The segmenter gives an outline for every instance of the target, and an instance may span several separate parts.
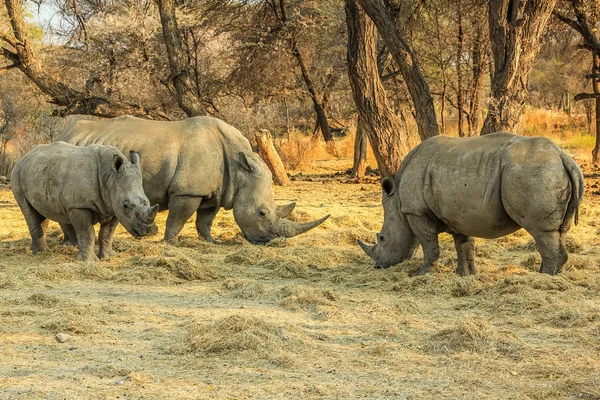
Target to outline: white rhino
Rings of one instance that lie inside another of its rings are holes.
[[[62,142],[56,142],[51,144],[35,146],[18,161],[13,169],[11,177],[11,185],[14,196],[25,218],[32,240],[31,250],[36,253],[48,250],[45,238],[45,232],[49,220],[59,222],[72,241],[77,243],[79,248],[77,260],[94,261],[98,259],[94,253],[95,235],[93,225],[97,223],[101,224],[99,235],[99,258],[105,258],[114,255],[112,248],[112,239],[116,227],[119,221],[133,236],[138,237],[154,234],[158,231],[154,221],[159,205],[151,207],[148,199],[143,192],[139,156],[135,151],[130,154],[131,162],[127,160],[119,150],[112,146],[97,145],[80,147]]]
[[[382,180],[384,216],[383,228],[377,235],[377,242],[373,247],[359,241],[359,245],[376,263],[376,268],[386,268],[411,257],[419,243],[423,248],[424,262],[419,274],[425,274],[439,257],[438,233],[447,232],[453,236],[458,256],[457,274],[467,275],[476,273],[474,262],[474,237],[495,238],[509,234],[523,228],[533,236],[542,258],[541,273],[557,274],[568,259],[564,243],[565,237],[573,219],[577,225],[578,210],[584,191],[583,174],[575,161],[547,138],[538,137],[528,138],[504,132],[499,132],[479,137],[465,138],[436,137],[426,140],[411,151],[403,161],[397,174]]]
[[[177,243],[179,233],[188,219],[196,212],[196,228],[199,236],[208,241],[215,242],[210,233],[213,220],[220,208],[233,209],[234,218],[246,238],[252,243],[265,243],[277,237],[291,237],[305,232],[321,224],[328,216],[309,223],[295,223],[286,219],[296,204],[279,207],[275,204],[272,191],[272,175],[260,157],[253,152],[249,142],[238,130],[218,119],[210,117],[195,117],[180,121],[169,122],[144,120],[129,116],[125,116],[106,120],[94,121],[84,120],[76,121],[62,132],[56,139],[78,145],[85,145],[95,143],[113,145],[125,153],[135,147],[145,161],[142,170],[144,191],[152,203],[160,205],[160,210],[169,210],[164,238],[168,243]]]

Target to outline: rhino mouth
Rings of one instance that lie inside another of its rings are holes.
[[[135,239],[141,239],[144,237],[155,235],[158,231],[158,229],[157,225],[153,224],[151,225],[145,225],[140,227],[136,227],[132,228],[132,233]]]

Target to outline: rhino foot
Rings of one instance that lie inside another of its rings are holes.
[[[166,238],[164,239],[165,243],[166,243],[170,245],[177,246],[178,242],[178,236],[175,236],[168,239]]]
[[[98,258],[101,259],[107,259],[116,255],[117,254],[114,250],[110,249],[111,250],[101,250],[98,254]]]
[[[418,276],[422,276],[427,274],[431,272],[431,267],[421,267],[417,272],[415,275]]]
[[[79,252],[75,258],[76,261],[89,262],[98,262],[99,260],[99,258],[93,253],[86,255]]]
[[[37,253],[41,253],[49,251],[49,249],[45,241],[40,241],[40,242],[31,246],[31,249],[32,253],[36,254]]]

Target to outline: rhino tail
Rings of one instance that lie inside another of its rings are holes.
[[[572,158],[563,151],[560,156],[564,167],[570,179],[572,188],[572,193],[563,222],[561,229],[568,226],[570,220],[573,216],[575,225],[579,224],[578,223],[579,206],[583,197],[585,187],[583,174],[580,168]]]

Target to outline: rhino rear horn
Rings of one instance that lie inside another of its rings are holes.
[[[149,219],[152,221],[154,220],[159,210],[159,205],[157,204],[149,208],[148,215]]]
[[[374,246],[368,245],[360,240],[358,240],[358,242],[359,246],[363,249],[368,256],[372,258],[373,256],[373,252]]]
[[[276,208],[276,215],[280,218],[287,218],[295,208],[296,204],[297,203],[293,202],[292,203],[285,205],[278,205]]]
[[[316,227],[325,221],[330,215],[329,214],[324,217],[320,219],[311,222],[301,223],[297,223],[287,220],[281,218],[278,222],[278,235],[282,237],[293,237],[306,232]]]

